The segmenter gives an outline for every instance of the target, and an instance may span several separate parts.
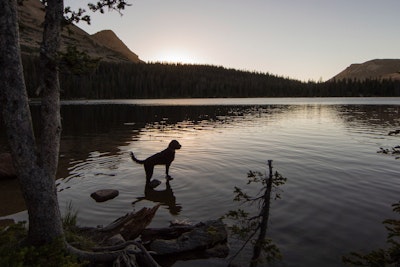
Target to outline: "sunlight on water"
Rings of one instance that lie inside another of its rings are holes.
[[[63,131],[58,186],[60,204],[63,212],[70,200],[78,210],[79,224],[87,226],[105,225],[126,213],[161,202],[162,206],[150,226],[163,227],[175,219],[197,222],[220,217],[227,211],[236,207],[232,200],[234,186],[246,188],[246,175],[249,170],[265,172],[267,160],[272,159],[274,168],[289,180],[283,187],[282,199],[272,202],[269,233],[284,255],[284,261],[277,266],[341,266],[340,257],[351,251],[368,250],[382,245],[385,239],[385,232],[381,221],[392,216],[390,205],[398,200],[400,166],[394,158],[376,153],[380,147],[391,147],[399,144],[398,136],[387,136],[388,132],[400,126],[399,113],[400,107],[397,99],[317,99],[280,99],[244,99],[194,100],[119,100],[110,102],[96,101],[85,103],[77,101],[67,103],[62,107]],[[170,183],[171,188],[166,186],[164,166],[156,166],[153,177],[163,183],[148,195],[144,193],[145,176],[143,167],[131,161],[128,152],[133,151],[140,160],[164,149],[172,139],[177,139],[182,145],[171,166],[170,173],[174,178]],[[89,196],[93,191],[107,188],[117,189],[120,193],[116,199],[98,204]],[[191,266],[190,262],[178,262],[176,266]],[[231,249],[238,248],[237,242],[231,242]],[[247,258],[243,255],[238,261],[247,262]]]

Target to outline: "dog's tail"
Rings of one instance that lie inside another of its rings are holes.
[[[137,163],[140,164],[144,164],[144,160],[139,160],[134,156],[133,152],[130,152],[131,159]]]

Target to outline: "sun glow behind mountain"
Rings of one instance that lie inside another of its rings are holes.
[[[168,50],[160,52],[156,57],[156,61],[160,62],[175,63],[183,63],[194,64],[198,63],[198,60],[196,56],[188,51],[180,49],[170,49],[172,50]]]

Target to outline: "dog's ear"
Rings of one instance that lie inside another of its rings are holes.
[[[180,149],[181,147],[181,146],[177,140],[172,140],[169,145],[170,148],[176,149]]]

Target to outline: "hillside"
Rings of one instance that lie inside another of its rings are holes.
[[[139,60],[138,56],[130,51],[128,47],[121,41],[113,31],[109,30],[104,30],[91,35],[91,38],[101,44],[103,44],[107,47],[112,50],[120,53],[125,56],[129,60],[134,62],[138,62]]]
[[[133,62],[137,63],[141,61],[138,56],[129,49],[111,30],[102,31],[93,35],[87,33],[75,25],[65,26],[62,32],[62,39],[61,50],[65,50],[67,46],[72,45],[77,47],[81,51],[88,53],[91,57],[102,58],[102,61],[111,62]],[[42,37],[44,14],[44,8],[42,4],[39,0],[25,0],[18,8],[19,15],[20,39],[22,53],[27,54],[33,54],[38,53]]]
[[[385,80],[389,79],[396,80],[400,80],[400,59],[376,59],[360,64],[353,64],[348,67],[343,71],[336,75],[330,80],[347,80],[347,79],[363,81],[367,79],[372,79]]]

